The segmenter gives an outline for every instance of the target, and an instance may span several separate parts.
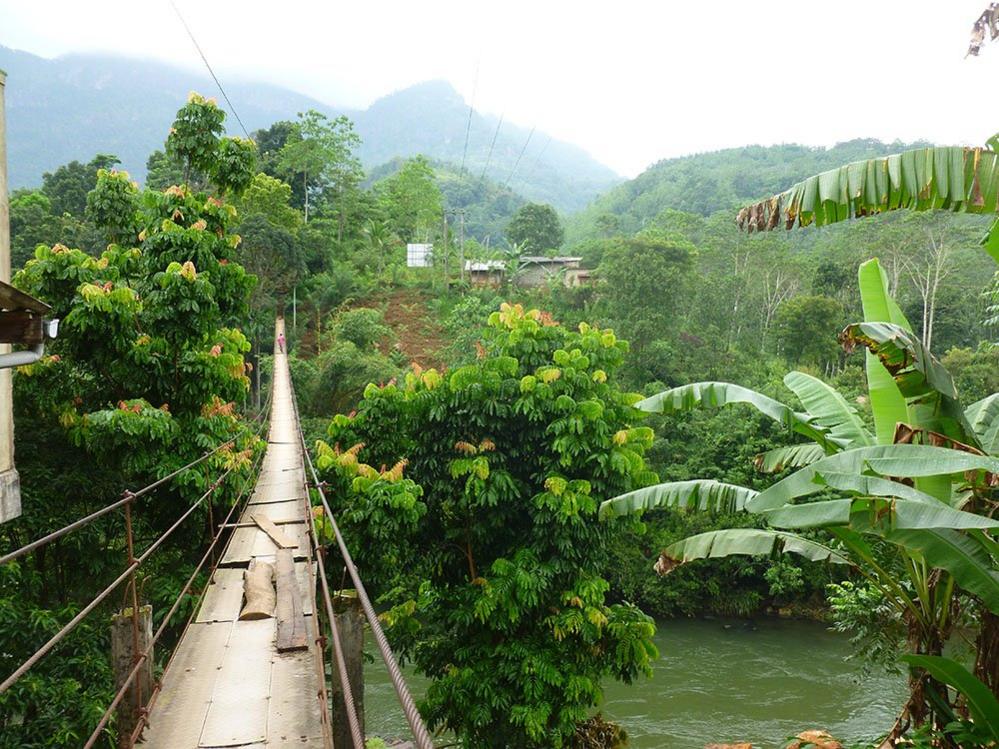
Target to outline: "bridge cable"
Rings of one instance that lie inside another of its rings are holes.
[[[342,558],[349,574],[391,680],[408,722],[418,749],[433,749],[434,746],[428,731],[416,706],[385,636],[376,612],[368,596],[356,566],[350,554],[328,502],[306,444],[299,421],[299,433],[306,465],[322,504],[323,510],[331,525]],[[298,410],[296,401],[296,415]]]
[[[170,3],[177,16],[198,52],[201,58],[220,91],[230,110],[236,119],[244,133],[247,139],[251,139],[247,129],[243,123],[222,84],[209,63],[206,56],[180,11],[174,0],[170,0]]]
[[[85,618],[144,563],[156,550],[218,487],[234,468],[228,468],[192,505],[138,557],[131,559],[125,570],[99,593],[54,635],[0,684],[0,694],[4,693],[56,646]],[[125,491],[122,499],[65,527],[0,558],[0,565],[13,560],[95,520],[113,510],[123,506],[128,510],[135,499],[147,494],[183,472],[199,464],[237,439],[233,438],[221,444],[193,461],[135,492]],[[262,430],[262,424],[257,433]]]

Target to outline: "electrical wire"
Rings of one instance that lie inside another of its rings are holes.
[[[459,175],[459,180],[463,181],[464,174],[471,127],[474,111],[474,104],[477,91],[479,72],[479,67],[477,64],[473,85],[472,93],[469,106],[469,110],[464,143]]]
[[[201,58],[220,91],[230,110],[242,129],[247,139],[250,139],[250,135],[232,103],[221,82],[215,73],[201,47],[180,11],[174,0],[170,0],[170,4],[198,52]]]
[[[486,161],[484,165],[479,180],[483,179],[488,168],[491,158],[498,136],[502,124],[504,119],[505,113],[502,113],[500,117],[488,152]]]
[[[519,154],[512,170],[504,185],[504,188],[509,187],[511,181],[532,138],[537,126],[533,126],[527,137],[526,141]]]

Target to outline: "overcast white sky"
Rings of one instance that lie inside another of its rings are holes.
[[[985,47],[981,57],[964,59],[970,28],[988,0],[778,0],[774,1],[580,0],[349,1],[176,0],[223,82],[236,77],[285,85],[332,104],[362,107],[381,95],[430,78],[447,79],[478,108],[577,144],[622,174],[632,176],[660,158],[751,143],[797,142],[822,146],[855,137],[980,144],[999,127],[999,42]],[[0,44],[50,57],[73,51],[98,51],[155,58],[197,70],[202,64],[166,0],[0,0]]]

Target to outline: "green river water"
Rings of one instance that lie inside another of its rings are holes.
[[[844,742],[874,737],[890,727],[905,697],[904,677],[880,673],[863,677],[858,665],[843,660],[851,651],[847,639],[818,623],[769,619],[748,620],[661,621],[656,638],[660,654],[653,677],[628,685],[608,681],[605,685],[604,715],[621,723],[628,732],[632,749],[702,749],[707,742],[751,741],[757,747],[782,747],[785,738],[804,729],[823,728]],[[366,727],[368,736],[407,737],[406,725],[381,661],[366,666]],[[418,701],[427,681],[410,673],[406,677]]]

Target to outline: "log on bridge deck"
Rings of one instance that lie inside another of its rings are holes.
[[[235,528],[193,622],[178,645],[151,710],[142,746],[151,749],[208,749],[214,747],[260,747],[318,749],[331,746],[324,737],[319,675],[316,668],[314,606],[315,592],[310,581],[311,550],[308,538],[305,474],[285,355],[275,350],[273,391],[267,449],[255,489]],[[298,596],[293,605],[279,601],[284,627],[289,611],[294,611],[293,631],[299,644],[303,625],[305,649],[278,652],[278,615],[253,621],[237,621],[243,604],[243,573],[254,559],[276,565],[279,547],[272,536],[295,545],[281,553],[283,580],[278,594]],[[276,334],[283,332],[283,321],[277,321]],[[268,519],[256,523],[253,516]]]

